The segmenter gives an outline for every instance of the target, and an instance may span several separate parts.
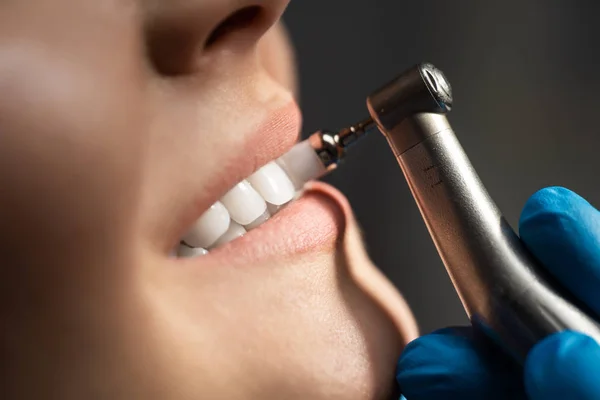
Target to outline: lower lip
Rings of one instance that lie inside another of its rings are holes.
[[[286,207],[264,224],[244,236],[213,251],[207,256],[201,257],[192,261],[204,264],[230,264],[254,262],[285,258],[308,252],[329,251],[337,247],[338,239],[344,231],[347,218],[346,213],[346,199],[335,189],[323,183],[312,183],[301,197]]]

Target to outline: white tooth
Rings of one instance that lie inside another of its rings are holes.
[[[229,212],[232,219],[240,225],[246,225],[250,224],[259,218],[266,210],[267,206],[265,201],[255,189],[245,180],[237,185],[224,196],[221,200]]]
[[[294,184],[296,190],[301,190],[308,181],[319,178],[326,173],[326,169],[316,153],[310,144],[308,140],[306,140],[297,144],[287,153],[278,159],[277,163],[282,167]]]
[[[215,248],[223,245],[245,235],[247,231],[240,225],[233,221],[232,220],[230,226],[228,230],[211,248]]]
[[[247,232],[257,228],[264,223],[269,219],[271,215],[270,215],[269,211],[265,211],[260,217],[250,224],[244,226]]]
[[[208,251],[202,248],[191,248],[189,247],[184,245],[180,245],[178,251],[178,256],[181,258],[196,258],[194,257],[202,256],[208,254]]]
[[[230,224],[230,216],[225,206],[221,202],[217,202],[196,221],[193,227],[183,239],[185,243],[193,247],[204,248],[210,248],[221,236],[227,232]]]
[[[260,169],[247,179],[253,187],[267,202],[277,206],[283,205],[291,200],[294,196],[295,190],[294,185],[281,167],[274,162],[271,162]]]

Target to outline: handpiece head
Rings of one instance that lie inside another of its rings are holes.
[[[451,110],[453,102],[452,89],[443,72],[429,63],[422,63],[408,70],[369,96],[367,102],[370,114],[380,127],[386,130],[392,130],[401,123],[407,117],[422,112],[445,114]]]
[[[453,103],[452,88],[442,71],[428,63],[421,63],[408,70],[369,96],[367,100],[367,106],[372,118],[390,142],[395,153],[399,155],[425,138],[446,127],[447,123],[445,116],[452,108]],[[409,122],[420,119],[424,120],[414,124]],[[420,118],[426,114],[427,118]]]

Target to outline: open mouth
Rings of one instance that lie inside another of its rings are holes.
[[[193,258],[206,255],[211,251],[216,249],[245,235],[249,232],[261,226],[285,207],[299,197],[305,184],[320,172],[314,170],[322,167],[316,155],[308,143],[299,143],[287,153],[278,159],[265,165],[250,176],[237,184],[200,216],[182,239],[176,251],[176,256],[180,258]]]

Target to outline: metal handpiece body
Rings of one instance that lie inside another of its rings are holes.
[[[521,362],[533,345],[550,334],[564,330],[574,330],[588,334],[600,342],[600,325],[588,310],[552,279],[537,263],[505,219],[483,185],[453,131],[445,114],[452,108],[452,90],[442,72],[429,64],[421,64],[408,71],[369,97],[368,104],[370,114],[386,137],[396,156],[432,238],[462,302],[473,323],[481,327]]]

